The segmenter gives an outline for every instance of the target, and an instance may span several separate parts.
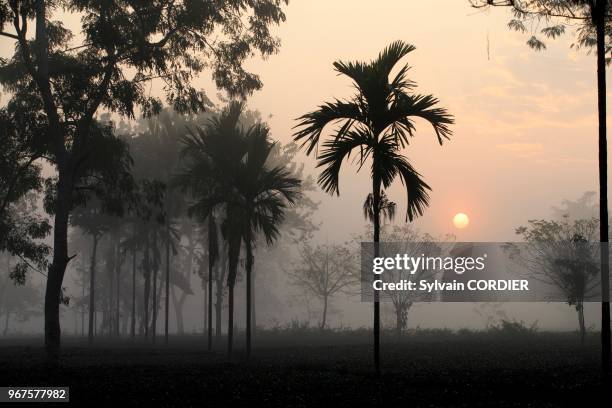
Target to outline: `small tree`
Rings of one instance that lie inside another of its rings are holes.
[[[527,226],[520,227],[515,231],[527,244],[526,246],[513,244],[509,244],[505,247],[512,259],[525,267],[530,275],[536,280],[553,286],[560,291],[570,306],[574,306],[577,312],[581,342],[584,342],[586,331],[583,302],[597,287],[598,282],[599,264],[598,260],[600,247],[593,244],[597,239],[598,219],[578,220],[570,223],[567,218],[563,221],[531,220]]]
[[[305,244],[300,251],[300,263],[288,272],[291,282],[305,292],[318,298],[322,304],[322,314],[319,326],[322,331],[326,328],[330,301],[332,297],[342,293],[346,294],[351,293],[351,289],[359,282],[359,275],[355,272],[358,268],[354,261],[353,255],[345,246],[336,244],[319,245],[315,247]]]

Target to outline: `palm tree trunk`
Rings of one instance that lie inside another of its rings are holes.
[[[379,206],[380,200],[380,184],[381,184],[379,175],[375,172],[373,179],[373,212],[374,216],[373,225],[374,229],[373,234],[374,258],[378,257],[379,251],[378,245],[380,236],[380,210]],[[376,373],[380,374],[380,304],[378,291],[374,290],[374,328],[373,326],[374,334],[374,362]]]
[[[151,274],[150,265],[150,238],[147,232],[145,252],[144,256],[145,272],[144,296],[144,306],[143,310],[144,314],[144,321],[143,323],[145,339],[148,339],[149,335],[149,309],[150,287]]]
[[[253,263],[252,242],[251,230],[247,231],[246,243],[246,358],[249,359],[251,352],[251,317],[252,317],[251,313],[252,301],[251,297],[252,285],[252,275],[251,277]]]
[[[84,337],[85,314],[85,306],[84,301],[81,305],[81,337]],[[85,276],[83,276],[82,283],[82,295],[81,299],[84,299],[85,295],[85,284],[86,286]]]
[[[169,340],[169,336],[168,332],[169,326],[169,294],[170,272],[170,231],[169,220],[167,220],[166,225],[166,265],[165,288],[165,325],[164,330],[165,340],[165,344],[167,347]]]
[[[121,263],[122,265],[120,242],[120,237],[118,234],[116,245],[116,289],[115,312],[116,317],[115,320],[115,326],[114,330],[115,332],[115,336],[120,337],[120,314],[121,316],[120,307],[120,283]]]
[[[241,240],[240,236],[230,237],[230,242],[228,246],[229,269],[228,272],[228,285],[229,289],[228,298],[228,326],[227,330],[228,338],[228,359],[231,359],[233,350],[234,310],[234,289],[237,273],[238,264],[240,253],[240,248]]]
[[[207,336],[208,315],[208,304],[207,287],[203,287],[203,317],[203,336]]]
[[[216,280],[216,298],[215,311],[216,315],[215,328],[215,334],[218,341],[221,337],[222,333],[222,320],[223,298],[224,284],[220,277],[223,274],[218,269],[227,267],[225,262],[217,267],[218,272],[218,276]]]
[[[228,291],[228,319],[227,340],[228,344],[227,345],[228,354],[228,358],[230,361],[232,357],[233,347],[233,330],[234,322],[233,324],[234,301],[234,285],[230,284]]]
[[[597,38],[597,69],[599,138],[599,177],[600,199],[599,203],[600,235],[601,249],[600,253],[601,259],[601,272],[602,308],[601,317],[602,369],[604,376],[608,377],[610,369],[610,314],[609,291],[609,264],[608,229],[607,184],[607,149],[606,106],[605,47],[605,31],[607,8],[608,1],[596,1],[595,10],[595,19]]]
[[[251,322],[252,328],[252,335],[255,336],[257,328],[256,310],[257,312],[256,305],[256,270],[253,258],[253,265],[251,274],[252,276],[251,300],[252,314]]]
[[[210,259],[212,258],[209,253],[208,278],[208,311],[207,309],[208,316],[207,320],[208,328],[208,350],[211,351],[212,349],[212,299],[213,283],[213,279],[214,259]]]
[[[132,254],[132,292],[131,315],[131,321],[130,336],[133,340],[135,337],[136,315],[136,250],[134,247]]]
[[[158,303],[157,299],[158,295],[157,282],[159,265],[156,265],[153,271],[153,282],[152,305],[152,311],[151,332],[152,342],[156,344],[156,327],[157,321]]]
[[[89,302],[89,316],[88,339],[88,344],[91,345],[93,344],[94,334],[94,326],[95,304],[95,270],[96,260],[98,241],[98,235],[94,233],[93,236],[92,251],[90,269],[90,279]]]

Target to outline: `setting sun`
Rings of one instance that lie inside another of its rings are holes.
[[[466,228],[469,224],[469,219],[467,215],[463,213],[458,213],[454,216],[453,220],[453,224],[456,228],[461,229]]]

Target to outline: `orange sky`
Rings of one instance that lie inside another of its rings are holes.
[[[570,49],[572,35],[548,44],[548,51],[537,53],[525,46],[527,35],[510,32],[506,26],[509,17],[506,10],[483,12],[471,9],[466,0],[424,1],[372,1],[292,1],[287,10],[287,22],[276,31],[282,40],[281,52],[264,62],[256,61],[249,65],[263,78],[265,88],[251,98],[249,104],[270,118],[273,135],[280,140],[289,140],[294,119],[332,97],[350,96],[352,92],[349,80],[336,76],[331,65],[335,59],[371,59],[389,42],[399,38],[415,45],[418,49],[405,59],[412,66],[411,77],[418,82],[418,92],[433,93],[456,117],[453,139],[440,148],[431,129],[422,122],[413,144],[404,152],[433,188],[431,207],[417,224],[421,229],[437,234],[452,232],[461,240],[491,241],[513,239],[514,228],[530,218],[550,216],[550,207],[567,198],[573,199],[597,187],[597,149],[595,58]],[[355,167],[348,166],[344,172],[340,198],[321,196],[322,237],[344,240],[347,231],[359,231],[362,224],[361,205],[370,185],[367,172],[355,176]],[[460,210],[470,216],[470,226],[461,232],[452,227],[452,216]],[[405,197],[398,182],[391,190],[391,198],[398,202],[400,211],[405,209]],[[487,55],[487,35],[489,39],[489,59]]]

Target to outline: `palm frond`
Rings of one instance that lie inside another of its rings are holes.
[[[439,144],[442,144],[444,139],[450,139],[452,132],[449,126],[454,123],[454,119],[445,108],[435,107],[439,103],[438,99],[430,95],[410,95],[404,94],[396,99],[390,107],[384,124],[385,128],[394,127],[405,137],[405,134],[413,136],[415,128],[413,122],[413,118],[418,117],[426,120],[432,125],[438,139]],[[406,143],[408,139],[404,139]]]
[[[321,134],[326,126],[338,121],[344,121],[343,126],[334,134],[336,139],[344,137],[346,133],[352,126],[354,122],[358,122],[367,125],[367,120],[357,103],[352,102],[337,100],[323,104],[316,110],[306,114],[298,118],[298,122],[294,129],[299,129],[294,134],[294,140],[301,143],[302,147],[307,146],[306,151],[309,156],[314,150],[315,152],[318,145]]]
[[[323,145],[323,150],[319,157],[317,167],[323,167],[318,179],[318,182],[325,192],[339,195],[339,175],[343,161],[349,158],[355,148],[360,150],[358,161],[360,168],[372,151],[373,144],[372,135],[364,129],[361,131],[352,131],[347,133],[344,138],[337,140],[328,140]]]
[[[420,174],[415,170],[404,157],[396,162],[396,167],[403,185],[405,186],[407,197],[407,206],[406,219],[411,221],[417,217],[423,215],[425,209],[429,204],[429,196],[428,191],[432,191],[429,185],[423,181]]]

